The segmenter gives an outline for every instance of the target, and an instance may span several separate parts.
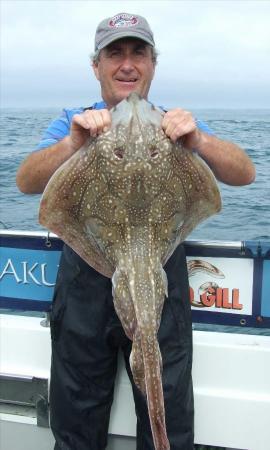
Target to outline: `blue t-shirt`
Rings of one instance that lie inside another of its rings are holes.
[[[81,108],[67,109],[63,109],[62,115],[58,118],[53,121],[45,131],[39,144],[35,150],[40,150],[46,148],[55,144],[61,140],[70,133],[70,129],[72,118],[75,114],[79,114],[83,112],[86,108],[80,107]],[[196,118],[196,123],[199,129],[204,132],[208,133],[210,135],[214,135],[213,131],[209,128],[207,124],[197,119]],[[101,101],[102,102],[97,102],[92,105],[91,109],[105,109],[107,106],[105,102]]]

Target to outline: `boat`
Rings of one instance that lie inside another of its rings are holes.
[[[270,440],[270,259],[270,241],[205,241],[191,240],[185,242],[190,280],[190,299],[192,307],[194,352],[193,371],[195,406],[195,440],[197,444],[244,450],[267,450]],[[0,450],[52,450],[54,442],[49,423],[50,341],[49,313],[59,260],[63,243],[58,237],[50,233],[39,231],[35,232],[0,230]],[[136,419],[131,387],[120,355],[119,366],[109,429],[108,450],[135,450]]]

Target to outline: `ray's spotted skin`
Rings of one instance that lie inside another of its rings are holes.
[[[55,233],[77,252],[87,263],[105,276],[112,277],[114,304],[126,334],[133,341],[130,363],[135,383],[146,396],[155,450],[169,450],[170,446],[167,438],[161,373],[162,363],[157,337],[164,300],[167,294],[167,279],[163,266],[180,242],[184,240],[197,224],[219,210],[221,206],[220,196],[214,175],[198,155],[169,140],[161,128],[163,113],[133,92],[112,110],[112,126],[110,130],[88,142],[55,172],[48,184],[41,200],[40,213],[40,223]]]

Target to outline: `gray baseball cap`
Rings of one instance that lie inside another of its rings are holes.
[[[154,47],[155,45],[153,34],[148,23],[145,18],[141,16],[133,14],[125,13],[120,13],[116,15],[103,20],[98,26],[96,31],[95,40],[95,51],[99,51],[108,45],[112,42],[119,39],[128,37],[132,37],[140,39],[146,42],[150,45]]]

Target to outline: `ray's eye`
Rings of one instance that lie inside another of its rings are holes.
[[[116,147],[114,150],[114,152],[115,156],[119,159],[123,159],[124,155],[124,147]]]
[[[157,158],[159,153],[158,150],[158,149],[155,145],[151,145],[149,148],[149,153],[151,158]]]

